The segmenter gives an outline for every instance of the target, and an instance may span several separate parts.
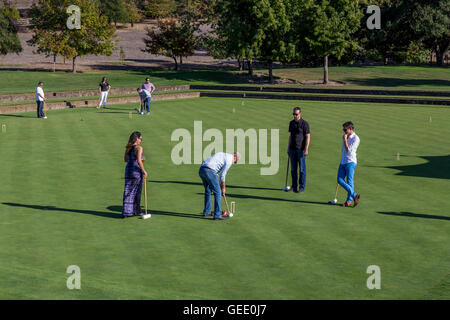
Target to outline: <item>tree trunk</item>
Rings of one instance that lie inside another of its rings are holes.
[[[73,60],[72,73],[76,73],[76,58],[78,57],[73,57]]]
[[[324,58],[324,75],[323,84],[327,84],[329,83],[328,74],[328,58],[327,54]]]
[[[269,81],[272,85],[274,83],[273,74],[273,63],[271,60],[268,64],[269,74]]]
[[[178,63],[176,57],[173,57],[175,65],[175,71],[179,70],[178,69]]]
[[[180,56],[180,65],[183,64],[183,58],[184,57]]]
[[[237,60],[239,68],[239,71],[243,71],[243,65],[242,60],[238,58]]]
[[[248,69],[248,75],[252,77],[253,76],[253,72],[252,59],[248,59],[247,61]]]

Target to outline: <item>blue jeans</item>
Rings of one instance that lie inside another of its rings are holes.
[[[43,112],[43,108],[44,102],[42,101],[36,101],[37,105],[37,117],[40,118],[41,118],[45,116]]]
[[[339,165],[337,181],[347,192],[347,201],[351,203],[356,196],[357,194],[354,190],[354,174],[356,166],[356,163],[352,162],[345,164],[341,164]],[[345,180],[346,177],[346,182]]]
[[[289,155],[291,166],[292,187],[295,191],[299,186],[299,189],[305,189],[306,183],[306,166],[305,161],[304,150],[289,149]],[[297,167],[299,167],[299,176],[297,173]]]
[[[144,111],[146,107],[147,113],[150,113],[150,109],[151,97],[146,97],[145,99],[144,97],[143,103],[141,108],[141,112],[145,112]]]
[[[219,218],[221,215],[221,190],[218,177],[213,170],[204,167],[200,167],[199,171],[199,175],[201,178],[205,189],[204,198],[204,206],[203,215],[211,213],[211,191],[214,196],[214,218]]]

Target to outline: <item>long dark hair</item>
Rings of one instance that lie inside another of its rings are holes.
[[[136,140],[142,136],[140,132],[136,131],[130,135],[128,143],[126,146],[126,153],[128,153],[131,149],[133,145],[136,141]]]
[[[103,77],[101,83],[105,82],[106,81],[106,77]]]

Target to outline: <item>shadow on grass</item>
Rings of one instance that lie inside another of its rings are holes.
[[[402,171],[395,174],[397,175],[405,176],[424,177],[429,178],[450,179],[450,154],[445,156],[417,156],[423,159],[427,160],[427,162],[422,164],[413,165],[405,166],[391,166],[385,167],[391,169],[399,170]],[[412,156],[402,156],[400,157],[414,157]]]
[[[409,212],[376,212],[379,214],[390,215],[404,217],[417,218],[434,219],[450,221],[450,217],[433,215],[418,214]]]
[[[35,115],[33,116],[15,115],[17,114],[0,114],[0,117],[13,117],[28,118],[38,118]]]
[[[450,87],[450,81],[446,80],[436,79],[413,79],[391,78],[383,78],[375,77],[377,78],[355,79],[345,79],[344,81],[348,83],[357,84],[357,85],[374,87],[378,86],[383,87],[388,87],[411,86],[437,86]]]
[[[6,205],[14,207],[18,207],[35,209],[45,211],[56,211],[69,212],[87,214],[103,217],[110,218],[116,218],[114,219],[122,218],[121,213],[120,215],[115,213],[89,210],[71,209],[63,208],[52,206],[30,205],[15,203],[3,202],[4,205]]]
[[[191,185],[202,186],[203,188],[203,184],[200,182],[177,181],[165,181],[149,180],[149,182],[154,183],[161,183],[180,184]],[[248,189],[263,190],[269,190],[280,191],[281,189],[282,188],[277,189],[275,188],[255,187],[240,186],[232,185],[228,185],[225,187],[230,188]]]
[[[244,195],[236,194],[226,193],[226,196],[230,198],[247,199],[264,200],[277,201],[281,201],[299,203],[313,204],[330,206],[331,204],[327,202],[308,201],[304,200],[285,199],[281,198],[267,197],[258,196],[250,195]],[[204,195],[204,193],[196,193],[199,195]]]
[[[150,209],[148,212],[153,215],[161,215],[179,217],[186,218],[207,219],[211,219],[211,217],[204,217],[202,213],[198,214],[180,213],[170,212]],[[106,209],[113,211],[122,213],[122,206],[110,206]]]

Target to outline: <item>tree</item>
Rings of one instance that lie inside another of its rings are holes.
[[[273,62],[276,61],[288,62],[296,56],[294,43],[290,41],[289,34],[291,27],[289,17],[286,11],[286,7],[283,0],[270,0],[267,7],[260,14],[261,23],[264,27],[264,31],[260,48],[259,59],[267,63],[269,71],[269,81],[273,83]]]
[[[9,53],[14,53],[18,54],[22,51],[22,47],[19,39],[17,34],[17,30],[14,25],[12,19],[8,17],[8,12],[5,16],[5,11],[9,12],[10,8],[6,9],[4,6],[0,11],[0,55],[3,56],[7,55]]]
[[[177,3],[173,0],[147,0],[143,2],[144,13],[145,15],[150,18],[161,18],[168,17],[174,14],[176,10],[177,6]]]
[[[38,4],[33,6],[31,10],[32,22],[34,26],[34,36],[27,42],[33,46],[37,46],[37,53],[43,53],[49,55],[63,56],[66,58],[71,58],[73,62],[72,72],[76,73],[76,59],[88,54],[103,55],[111,56],[116,47],[116,43],[113,39],[115,28],[109,24],[106,16],[102,15],[94,0],[39,0]],[[66,23],[70,15],[66,11],[68,6],[73,4],[76,5],[81,9],[81,24],[80,29],[69,29]]]
[[[133,0],[125,0],[125,8],[127,12],[128,18],[128,22],[132,23],[131,24],[131,27],[133,27],[135,22],[138,22],[142,20],[142,16]]]
[[[299,36],[298,41],[299,46],[307,46],[317,55],[323,57],[324,74],[323,84],[328,84],[328,57],[332,55],[340,59],[347,50],[354,48],[359,44],[351,37],[358,29],[362,12],[359,7],[359,0],[341,0],[337,1],[317,0],[305,0],[299,1],[296,9],[297,17],[296,31]]]
[[[192,55],[197,46],[197,38],[195,35],[195,29],[186,24],[182,24],[174,19],[169,19],[165,20],[159,20],[157,28],[146,28],[147,37],[143,39],[146,46],[142,51],[158,55],[163,55],[172,58],[175,64],[175,70],[178,70],[178,58],[182,64],[182,57],[186,57]]]
[[[425,0],[427,1],[416,2],[414,3],[415,7],[411,17],[411,25],[413,30],[416,34],[428,48],[433,50],[436,54],[437,62],[438,66],[442,66],[444,61],[444,56],[450,46],[450,0]]]
[[[109,22],[113,22],[116,26],[118,22],[121,23],[125,23],[129,21],[129,18],[126,5],[126,1],[129,2],[129,0],[108,0],[106,1],[99,1],[99,5],[101,12],[107,16]]]

